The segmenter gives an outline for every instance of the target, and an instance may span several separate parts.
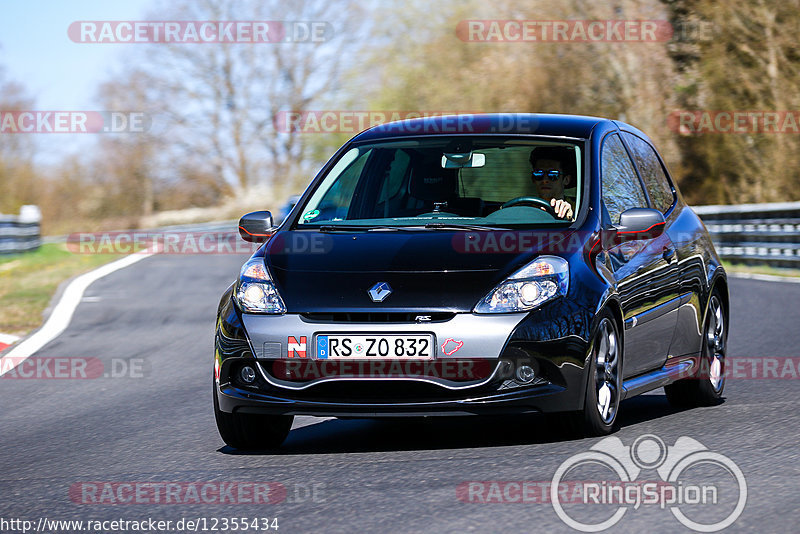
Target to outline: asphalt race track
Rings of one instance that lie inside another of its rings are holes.
[[[89,287],[68,329],[39,352],[38,358],[86,358],[104,363],[102,372],[126,375],[79,379],[0,379],[0,518],[76,520],[171,520],[206,518],[208,532],[213,518],[279,518],[279,533],[310,532],[533,532],[570,531],[549,503],[525,502],[480,503],[460,501],[457,488],[468,481],[549,481],[563,461],[587,450],[601,439],[574,439],[555,429],[550,419],[538,417],[498,418],[438,418],[434,421],[348,420],[298,418],[288,440],[278,452],[242,454],[224,446],[215,429],[211,400],[211,359],[215,310],[220,295],[237,273],[245,257],[231,256],[153,256],[99,280]],[[729,380],[723,405],[677,412],[668,405],[662,390],[623,402],[618,436],[627,446],[644,434],[656,434],[669,446],[684,435],[733,460],[745,476],[748,490],[745,510],[727,531],[800,532],[799,378]],[[732,315],[728,357],[799,357],[800,351],[800,284],[731,279]],[[148,483],[277,483],[282,489],[272,503],[117,502],[86,503],[85,489]],[[614,529],[623,532],[674,532],[686,530],[667,509],[646,506],[629,510]]]

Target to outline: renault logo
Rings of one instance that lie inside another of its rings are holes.
[[[384,282],[379,282],[372,287],[368,292],[370,297],[373,302],[381,302],[385,300],[392,292],[392,290],[388,283]]]

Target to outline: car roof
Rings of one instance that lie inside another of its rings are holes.
[[[613,122],[620,130],[628,132],[636,135],[647,141],[651,144],[653,143],[649,136],[637,128],[629,124],[619,121],[615,120],[611,122]]]
[[[355,136],[352,141],[357,142],[389,138],[428,135],[468,134],[477,135],[481,134],[536,135],[586,139],[598,123],[607,123],[613,127],[615,122],[604,118],[575,115],[518,113],[514,114],[504,113],[498,114],[472,114],[444,115],[410,119],[391,122],[375,126]]]

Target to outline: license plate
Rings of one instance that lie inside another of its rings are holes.
[[[425,360],[434,358],[434,340],[432,334],[416,335],[340,335],[318,335],[316,339],[317,353],[317,359],[412,359]]]

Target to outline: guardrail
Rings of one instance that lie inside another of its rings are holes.
[[[789,267],[800,268],[800,201],[787,203],[745,204],[729,206],[700,206],[692,208],[704,222],[715,244],[718,253],[724,260],[755,264],[765,264],[777,267]]]
[[[757,264],[766,264],[778,267],[789,267],[800,268],[800,202],[779,203],[693,206],[693,209],[704,222],[721,257],[730,261]],[[42,243],[40,227],[41,215],[39,208],[31,205],[22,207],[18,216],[0,214],[0,254],[18,253],[37,249]],[[227,228],[229,223],[212,223],[181,225],[163,228],[186,230],[190,228]],[[64,236],[45,239],[55,242],[64,242]]]
[[[37,249],[41,244],[41,213],[38,206],[28,205],[21,207],[19,215],[6,215],[0,214],[0,254],[20,253]]]

